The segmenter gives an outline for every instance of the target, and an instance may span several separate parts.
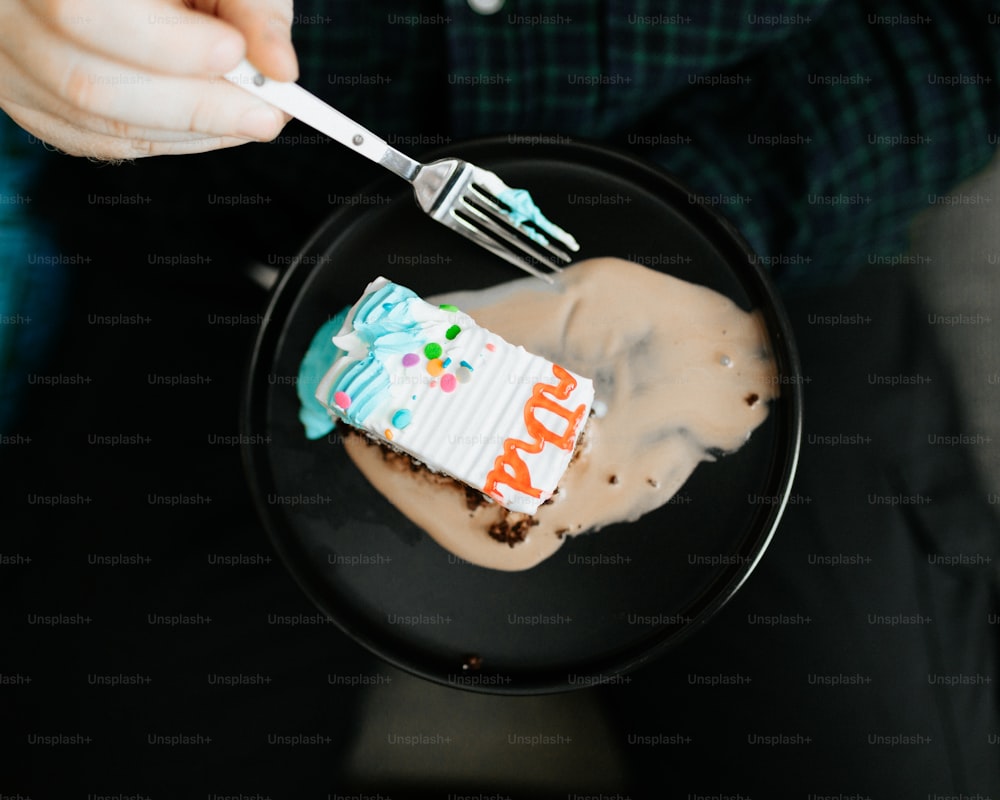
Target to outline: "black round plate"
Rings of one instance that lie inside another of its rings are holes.
[[[451,556],[372,488],[346,456],[336,434],[310,443],[298,422],[295,376],[313,334],[328,317],[357,299],[368,282],[381,274],[424,295],[489,286],[523,276],[509,265],[427,218],[415,205],[409,188],[390,178],[355,198],[356,202],[334,214],[306,246],[276,287],[253,354],[243,418],[245,462],[259,510],[284,562],[320,609],[357,641],[395,665],[442,684],[489,692],[528,693],[564,690],[608,681],[670,647],[704,624],[734,594],[761,557],[780,519],[797,461],[801,424],[799,369],[789,326],[776,294],[747,245],[721,217],[662,171],[632,156],[587,143],[532,144],[500,139],[450,147],[447,153],[496,171],[509,185],[528,189],[545,213],[580,239],[582,257],[619,256],[710,287],[764,314],[783,385],[767,419],[740,451],[699,467],[672,502],[636,521],[570,539],[553,557],[531,570],[509,574],[469,565]]]

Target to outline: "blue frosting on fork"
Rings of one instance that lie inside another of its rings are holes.
[[[533,200],[529,192],[523,189],[508,189],[498,194],[498,199],[512,210],[507,214],[517,226],[521,226],[521,231],[530,238],[541,244],[548,244],[548,239],[534,227],[522,225],[528,221],[538,228],[545,231],[554,238],[558,238],[558,234],[561,230],[545,217]]]

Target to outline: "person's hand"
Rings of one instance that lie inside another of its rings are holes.
[[[297,79],[298,65],[290,39],[293,0],[0,0],[0,107],[21,127],[66,153],[116,161],[151,155],[201,152],[276,137],[289,117],[220,77],[245,56],[270,78],[287,81]]]

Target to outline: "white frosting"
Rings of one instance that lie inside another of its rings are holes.
[[[370,283],[333,340],[343,353],[331,366],[317,387],[316,398],[336,417],[418,460],[435,472],[440,472],[481,491],[512,511],[534,514],[541,503],[551,497],[568,465],[593,403],[593,383],[490,332],[460,311],[430,305],[382,277]],[[424,351],[428,344],[440,345],[440,356]],[[364,376],[351,383],[351,369],[364,370]]]
[[[722,294],[631,263],[609,258],[576,263],[563,272],[555,288],[530,277],[478,292],[454,294],[440,300],[466,307],[483,325],[596,379],[597,397],[577,458],[560,481],[558,495],[535,514],[525,540],[514,545],[493,539],[488,532],[504,513],[496,505],[470,510],[455,485],[383,458],[380,449],[349,438],[344,445],[350,457],[371,483],[408,517],[454,555],[472,563],[499,570],[526,570],[552,555],[571,536],[619,522],[634,520],[670,501],[699,464],[739,448],[768,415],[771,400],[779,396],[780,383],[764,323],[758,313],[745,311]],[[698,502],[745,502],[745,498],[703,497]]]

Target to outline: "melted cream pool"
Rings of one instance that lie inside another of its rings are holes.
[[[765,328],[758,314],[745,312],[723,295],[627,261],[602,257],[567,267],[555,287],[530,277],[480,291],[455,293],[432,300],[453,303],[503,338],[595,380],[595,410],[585,430],[584,438],[551,503],[541,506],[525,540],[511,547],[490,537],[487,530],[506,513],[495,503],[470,511],[462,487],[425,471],[413,472],[406,461],[384,459],[382,449],[353,436],[345,440],[346,451],[365,476],[389,501],[454,555],[477,565],[507,571],[529,569],[553,554],[567,537],[619,522],[632,521],[670,501],[700,462],[714,460],[714,453],[736,451],[768,415],[768,402],[778,395],[778,382]],[[511,515],[511,523],[525,516]]]

